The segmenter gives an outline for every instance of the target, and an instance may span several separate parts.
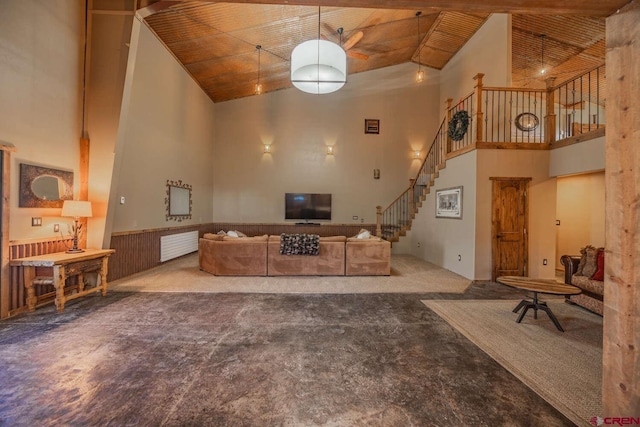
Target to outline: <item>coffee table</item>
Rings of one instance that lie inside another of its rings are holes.
[[[550,279],[538,279],[520,276],[501,276],[496,279],[500,283],[515,288],[533,292],[533,297],[531,301],[524,299],[514,308],[513,312],[516,313],[523,309],[516,322],[520,323],[527,311],[532,307],[534,311],[534,319],[537,319],[537,311],[541,310],[545,311],[559,331],[564,331],[557,319],[545,302],[539,300],[538,294],[569,295],[575,295],[582,292],[580,288]]]

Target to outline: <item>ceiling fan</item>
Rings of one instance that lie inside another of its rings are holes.
[[[334,30],[325,24],[325,27],[331,31],[331,33],[335,33],[339,34],[340,42],[341,47],[345,50],[347,57],[363,60],[367,60],[369,57],[369,55],[357,52],[352,51],[351,48],[355,46],[364,36],[363,32],[359,30],[354,32],[347,40],[342,43],[342,36],[344,29],[341,27],[336,30]],[[327,36],[321,35],[323,39],[327,40]]]

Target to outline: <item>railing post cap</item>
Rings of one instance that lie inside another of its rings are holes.
[[[483,73],[478,73],[477,75],[472,78],[475,80],[480,80],[486,75]]]

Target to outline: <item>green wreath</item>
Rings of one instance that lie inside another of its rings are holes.
[[[455,113],[452,118],[448,124],[448,136],[454,141],[459,141],[463,139],[467,131],[469,123],[469,115],[466,110],[462,110]]]

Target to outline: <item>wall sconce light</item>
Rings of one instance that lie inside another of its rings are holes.
[[[326,154],[329,155],[334,155],[334,147],[332,146],[327,146]]]
[[[419,150],[415,150],[413,154],[413,159],[420,159],[421,151]]]
[[[271,144],[264,144],[263,147],[263,152],[266,153],[271,153]]]

